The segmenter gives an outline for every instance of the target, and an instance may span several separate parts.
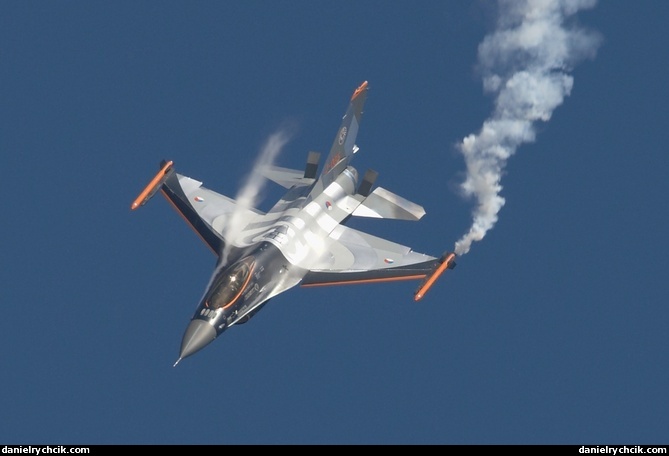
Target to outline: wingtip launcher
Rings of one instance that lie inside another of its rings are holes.
[[[446,252],[441,258],[439,264],[431,274],[425,278],[414,294],[414,300],[418,301],[423,298],[423,297],[436,281],[443,272],[447,269],[454,269],[456,265],[455,260],[457,254],[450,252]]]
[[[166,180],[173,165],[173,161],[163,161],[161,164],[161,169],[133,202],[131,205],[131,210],[134,210],[143,205],[154,196],[154,195],[162,185],[165,180]]]

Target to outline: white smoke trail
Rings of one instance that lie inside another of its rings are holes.
[[[477,207],[472,211],[473,223],[469,230],[455,245],[455,254],[462,255],[470,250],[472,242],[481,240],[498,220],[498,214],[506,200],[499,195],[502,189],[500,181],[507,160],[521,144],[535,141],[534,122],[549,120],[553,112],[571,92],[574,80],[568,73],[576,63],[587,57],[594,57],[601,40],[598,34],[566,25],[564,21],[582,9],[595,7],[596,0],[499,0],[497,30],[485,37],[478,50],[478,62],[482,71],[484,90],[495,95],[495,108],[490,118],[485,121],[479,133],[466,136],[458,146],[466,164],[466,178],[460,187],[465,197],[477,199]]]
[[[235,210],[227,221],[223,234],[227,242],[221,256],[221,265],[226,265],[229,252],[234,241],[240,234],[244,228],[243,224],[242,215],[247,209],[254,208],[259,201],[262,191],[267,181],[261,172],[265,168],[273,164],[279,153],[292,136],[288,127],[281,129],[269,136],[262,148],[245,183],[241,187],[235,199],[237,203]]]

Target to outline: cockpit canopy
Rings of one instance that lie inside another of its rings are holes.
[[[248,284],[250,280],[255,262],[254,258],[250,256],[239,261],[228,268],[220,272],[215,279],[209,292],[205,299],[205,306],[212,309],[227,308],[236,302]]]

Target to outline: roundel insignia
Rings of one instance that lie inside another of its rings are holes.
[[[332,209],[332,205],[330,201],[326,201],[325,205],[328,210],[331,210]]]
[[[385,258],[384,261],[385,263],[390,264],[394,263],[394,260],[389,258]]]
[[[346,137],[347,132],[347,128],[345,125],[341,130],[339,135],[338,142],[339,145],[342,145]]]
[[[205,199],[199,196],[195,196],[194,199],[194,201],[199,202],[203,202],[204,200]]]

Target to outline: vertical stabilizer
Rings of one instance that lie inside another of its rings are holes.
[[[355,90],[351,98],[349,106],[343,118],[334,140],[330,151],[323,168],[322,175],[323,184],[326,186],[333,181],[335,177],[345,169],[354,153],[357,149],[355,143],[363,111],[363,107],[367,97],[368,83],[366,80]]]

